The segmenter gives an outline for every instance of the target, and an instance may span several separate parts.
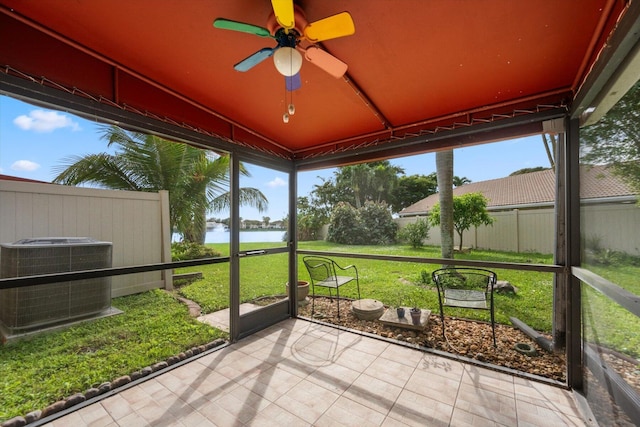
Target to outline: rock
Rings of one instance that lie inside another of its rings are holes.
[[[169,365],[173,365],[179,362],[180,360],[178,356],[172,356],[167,359],[167,364]]]
[[[76,393],[69,397],[65,400],[65,408],[68,408],[76,405],[85,401],[86,399],[85,395],[81,393]]]
[[[98,389],[100,393],[101,394],[105,393],[111,390],[111,383],[109,382],[104,382],[98,386]]]
[[[141,371],[136,371],[132,373],[131,372],[130,379],[131,377],[131,381],[135,381],[143,376]]]
[[[150,367],[146,367],[141,370],[141,372],[142,376],[146,376],[151,374],[152,372],[153,374],[153,369]]]
[[[25,415],[25,419],[27,423],[27,424],[32,423],[40,419],[42,414],[42,410],[34,410]]]
[[[480,361],[484,361],[486,360],[484,354],[482,353],[477,353],[475,357],[476,360]]]
[[[506,294],[507,293],[516,294],[519,290],[510,283],[511,282],[506,281],[498,280],[494,286],[493,289],[496,293],[502,293]]]
[[[2,423],[2,427],[22,427],[26,425],[27,423],[24,417],[18,416],[17,416]]]
[[[99,395],[100,393],[99,389],[97,388],[88,388],[84,393],[86,399],[88,400]]]
[[[121,376],[111,382],[111,387],[113,388],[117,388],[122,386],[130,382],[131,382],[131,380],[130,376]]]
[[[153,371],[154,372],[158,371],[167,367],[168,365],[166,361],[161,361],[151,366],[151,368]]]
[[[50,415],[61,411],[66,408],[65,407],[66,403],[65,401],[58,401],[43,409],[41,414],[42,418],[46,417]]]

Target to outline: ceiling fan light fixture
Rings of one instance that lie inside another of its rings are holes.
[[[274,64],[278,72],[284,76],[289,77],[295,75],[300,71],[302,64],[302,56],[296,49],[289,47],[282,47],[277,49],[273,55]]]

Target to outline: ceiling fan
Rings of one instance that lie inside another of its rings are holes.
[[[347,69],[347,64],[320,48],[316,43],[327,40],[355,34],[355,28],[351,15],[346,11],[308,24],[301,8],[293,3],[293,0],[271,0],[273,11],[268,20],[267,28],[222,18],[215,19],[213,26],[217,28],[251,34],[261,37],[274,39],[277,46],[263,48],[234,65],[235,70],[245,72],[272,56],[276,68],[285,78],[287,91],[293,91],[299,89],[301,85],[300,71],[302,64],[302,53],[306,60],[322,69],[334,77],[339,78],[343,76]]]

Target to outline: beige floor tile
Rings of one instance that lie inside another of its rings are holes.
[[[516,404],[518,421],[518,425],[537,426],[563,426],[570,425],[567,417],[563,414],[558,413],[548,408],[521,401],[517,401]]]
[[[462,377],[462,382],[473,386],[477,388],[500,393],[513,398],[515,393],[513,377],[502,373],[493,371],[470,365],[466,365]]]
[[[136,427],[149,427],[149,422],[145,418],[135,412],[130,414],[118,421],[119,426]]]
[[[448,426],[453,412],[453,406],[438,401],[406,389],[404,389],[389,412],[388,417],[410,426]]]
[[[455,408],[465,412],[502,425],[517,425],[517,420],[516,403],[515,399],[498,393],[482,389],[478,389],[466,384],[462,384],[455,402]]]
[[[421,361],[425,353],[421,351],[410,349],[401,345],[388,345],[385,349],[379,356],[385,359],[404,364],[413,368],[416,368]]]
[[[363,373],[402,388],[407,382],[415,370],[415,368],[390,360],[379,357],[368,366]]]
[[[584,426],[571,391],[471,365],[306,321],[291,319],[269,328],[237,344],[219,350],[79,410],[48,424],[49,427],[84,426],[102,427],[169,426],[175,427],[250,426],[421,426],[447,425],[458,426]]]
[[[422,396],[441,402],[448,405],[453,406],[455,402],[460,386],[460,381],[437,375],[427,371],[416,369],[407,382],[404,388]]]
[[[456,407],[454,409],[451,421],[451,426],[464,427],[490,427],[507,426],[509,427],[518,425],[516,421],[509,424],[501,424],[489,419],[484,418],[476,414],[468,412]]]
[[[335,360],[335,363],[356,370],[360,372],[364,372],[367,368],[377,357],[374,355],[352,348],[345,348],[340,351]]]
[[[379,426],[385,420],[385,415],[379,412],[374,411],[367,407],[342,395],[335,402],[316,422],[314,426],[321,427],[336,426],[359,427],[366,427]]]
[[[81,417],[82,421],[88,425],[104,426],[109,424],[114,421],[115,421],[107,411],[100,403],[87,406],[72,414],[77,414]],[[74,424],[70,422],[66,425],[71,425]]]
[[[282,396],[297,384],[303,380],[303,378],[279,367],[275,367],[270,370],[263,373],[243,383],[242,385],[258,395],[263,397],[271,402],[273,402]]]
[[[279,406],[287,410],[297,417],[303,419],[311,425],[332,405],[339,396],[338,394],[328,390],[307,380],[303,380],[274,402]]]
[[[290,427],[305,427],[309,426],[309,423],[300,418],[297,417],[288,411],[275,404],[271,404],[245,424],[248,426],[263,427],[281,427],[285,426]]]
[[[461,381],[464,371],[464,365],[460,362],[436,355],[425,353],[421,353],[422,357],[419,364],[417,365],[416,370],[423,371],[436,375],[457,381]]]
[[[366,353],[375,356],[380,356],[391,344],[385,341],[363,337],[355,342],[351,345],[349,347]]]
[[[377,378],[362,373],[353,383],[352,386],[344,392],[343,396],[355,401],[374,410],[386,415],[391,408],[402,391],[402,388],[388,383]]]
[[[361,375],[361,373],[353,369],[336,364],[320,367],[311,374],[306,377],[307,380],[336,393],[341,394],[350,387],[353,382]]]
[[[112,396],[102,401],[101,404],[102,406],[113,420],[117,421],[122,418],[134,412],[131,405],[132,401],[124,397],[123,393]],[[142,399],[138,399],[134,402],[138,402]]]

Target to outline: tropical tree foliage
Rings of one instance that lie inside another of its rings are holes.
[[[463,177],[453,176],[452,181],[453,185],[456,187],[471,183],[472,181],[466,177]]]
[[[346,244],[373,244],[381,245],[394,243],[397,230],[397,225],[394,221],[388,208],[385,203],[366,202],[364,206],[358,209],[345,202],[340,202],[335,206],[330,219],[327,240],[331,242]]]
[[[397,185],[392,191],[390,205],[393,212],[398,212],[405,208],[437,192],[437,176],[435,172],[428,175],[417,175],[403,176],[399,177]]]
[[[454,228],[459,237],[459,250],[462,250],[463,238],[463,232],[469,229],[473,226],[488,225],[493,224],[494,218],[490,216],[487,210],[487,200],[482,193],[469,193],[462,195],[453,197],[453,218]],[[429,220],[434,225],[439,225],[441,221],[441,214],[440,203],[438,203],[431,209]]]
[[[638,81],[603,118],[596,123],[580,130],[581,148],[581,161],[588,164],[604,164],[610,166],[614,174],[618,176],[638,193],[640,193],[640,81]]]
[[[229,156],[222,156],[184,144],[172,142],[159,137],[138,132],[127,131],[115,126],[101,127],[102,138],[108,142],[108,147],[115,147],[115,154],[102,153],[64,158],[54,182],[69,185],[90,184],[109,189],[151,192],[165,190],[169,191],[170,221],[171,229],[180,233],[184,241],[203,243],[206,230],[206,212],[211,211],[219,211],[230,207],[229,184]],[[268,202],[265,196],[256,188],[242,188],[240,192],[240,204],[253,206],[260,211],[266,209]],[[246,176],[250,176],[245,168],[241,166],[241,173]]]
[[[339,200],[350,203],[358,209],[365,205],[365,201],[384,202],[389,202],[393,191],[397,184],[399,174],[403,174],[404,170],[399,167],[391,165],[389,161],[379,161],[377,162],[365,163],[343,167],[338,169],[335,173],[335,185],[340,188],[344,188],[344,194],[350,194],[350,199],[344,200]]]

